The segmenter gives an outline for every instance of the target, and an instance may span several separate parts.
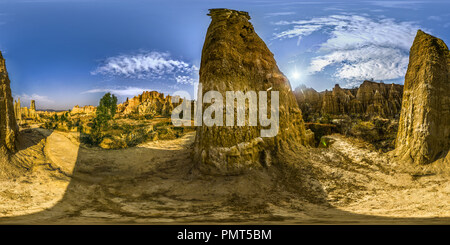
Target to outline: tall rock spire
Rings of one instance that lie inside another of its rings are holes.
[[[226,91],[256,91],[267,91],[270,98],[270,91],[279,91],[279,125],[278,134],[274,137],[261,137],[261,129],[268,127],[256,126],[215,126],[211,127],[203,125],[197,128],[196,139],[194,145],[194,159],[204,172],[222,174],[235,174],[247,169],[265,167],[277,162],[280,152],[296,145],[305,145],[307,141],[302,114],[293,95],[289,81],[280,71],[272,54],[262,39],[256,34],[247,12],[224,9],[211,9],[209,14],[212,19],[207,32],[202,52],[200,72],[200,81],[202,88],[201,98],[209,91],[218,91],[223,97],[225,103]],[[271,99],[267,103],[270,112]],[[245,111],[247,119],[250,111]],[[223,111],[225,123],[225,107]],[[203,109],[207,108],[206,103]]]
[[[13,100],[10,87],[10,82],[6,68],[5,61],[0,51],[0,54],[0,113],[0,147],[1,151],[6,152],[14,152],[17,148],[17,144],[18,128],[15,116],[14,109]]]
[[[34,110],[35,111],[36,110],[35,101],[36,100],[31,100],[30,103],[30,110]]]
[[[21,105],[20,98],[19,98],[15,101],[14,106],[15,117],[16,119],[19,123],[19,124],[21,123],[22,115]]]
[[[445,155],[450,150],[450,55],[448,47],[441,39],[434,37],[419,30],[416,36],[410,51],[409,63],[405,79],[402,106],[399,125],[399,129],[396,142],[396,154],[405,160],[420,164],[425,164],[430,163]]]

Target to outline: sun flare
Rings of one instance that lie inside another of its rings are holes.
[[[299,72],[295,71],[292,73],[292,78],[297,80],[298,79],[302,76],[301,75]]]

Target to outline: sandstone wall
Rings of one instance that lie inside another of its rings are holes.
[[[130,99],[127,99],[127,101],[118,105],[118,113],[125,115],[131,114],[144,115],[157,115],[170,116],[174,107],[172,103],[172,97],[169,95],[165,97],[163,93],[160,93],[156,91],[144,91],[143,93]]]
[[[10,82],[6,68],[5,61],[0,51],[0,116],[0,147],[1,151],[6,152],[15,152],[17,149],[17,139],[19,131],[15,116],[14,109],[13,99],[11,93]]]
[[[225,9],[212,9],[209,14],[212,19],[206,35],[202,53],[200,72],[200,82],[203,87],[203,93],[198,96],[202,96],[210,90],[219,91],[225,99],[225,91],[279,91],[280,115],[280,128],[277,136],[272,138],[266,137],[262,138],[260,134],[262,127],[258,126],[209,127],[204,125],[197,128],[196,137],[194,145],[194,160],[203,172],[214,174],[236,174],[247,169],[269,166],[277,162],[280,152],[296,145],[307,144],[307,138],[301,112],[297,104],[288,80],[278,68],[273,55],[262,40],[256,33],[251,23],[249,14],[245,12]],[[209,105],[205,104],[203,110]]]
[[[96,113],[96,107],[91,105],[88,105],[81,107],[78,105],[77,105],[73,107],[71,111],[71,114],[75,115],[76,114],[88,114],[92,115]]]
[[[31,100],[30,103],[30,108],[26,107],[21,107],[21,105],[20,98],[18,98],[16,102],[15,100],[14,107],[14,111],[17,122],[20,124],[24,122],[24,120],[37,120],[40,118],[38,113],[36,111],[35,100]]]
[[[338,115],[380,116],[386,118],[391,118],[398,117],[400,113],[402,97],[403,85],[395,84],[385,84],[366,80],[361,84],[359,88],[348,89],[344,89],[337,85],[330,91],[318,92],[313,89],[304,86],[298,87],[295,91],[297,101],[301,109],[307,114],[312,114],[316,113],[321,115],[325,114]]]
[[[405,78],[402,107],[396,144],[396,154],[405,160],[420,164],[425,164],[430,163],[446,155],[450,148],[450,55],[448,47],[441,39],[434,37],[419,30],[411,47],[408,68]]]

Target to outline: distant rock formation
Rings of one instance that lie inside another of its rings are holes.
[[[295,89],[294,94],[298,103],[299,106],[304,116],[305,115],[312,114],[320,112],[322,107],[323,99],[323,93],[318,92],[312,88],[308,88],[304,85],[301,85]]]
[[[163,93],[160,93],[156,91],[145,91],[140,95],[136,96],[132,99],[128,99],[125,102],[118,105],[118,113],[125,115],[133,114],[142,115],[157,115],[170,116],[174,107],[172,100],[172,96],[169,95],[165,97]]]
[[[30,103],[30,108],[32,111],[36,111],[35,100],[31,100]]]
[[[212,19],[206,35],[202,53],[200,72],[200,82],[203,87],[201,97],[209,91],[219,91],[225,99],[225,91],[279,91],[279,129],[276,137],[261,137],[261,126],[220,126],[198,126],[194,146],[194,160],[198,165],[201,171],[210,174],[238,174],[247,169],[258,168],[269,166],[277,162],[282,151],[298,145],[304,145],[311,141],[306,134],[302,115],[291,89],[289,81],[280,71],[272,54],[264,42],[256,33],[250,21],[250,17],[247,12],[224,9],[211,9],[209,15]],[[202,109],[206,110],[207,105]]]
[[[14,111],[16,119],[19,123],[21,122],[22,118],[21,105],[20,98],[18,98],[14,103]]]
[[[399,127],[396,143],[396,154],[405,160],[418,164],[428,164],[446,155],[450,148],[450,55],[448,47],[441,39],[434,37],[419,30],[416,36],[410,51],[409,63],[405,79],[403,98]]]
[[[73,115],[80,114],[86,114],[91,115],[96,113],[96,107],[91,105],[88,105],[81,107],[78,105],[77,105],[73,107],[70,113]]]
[[[395,117],[399,115],[401,108],[402,95],[403,89],[403,85],[395,84],[389,84],[379,83],[368,81],[364,81],[361,85],[357,91],[355,104],[352,107],[352,113],[364,113],[367,115],[380,116],[386,118],[391,117]]]
[[[5,61],[0,51],[0,53],[0,104],[0,148],[2,152],[15,152],[17,149],[17,140],[19,129],[16,120],[14,110],[13,98],[11,94],[10,82],[6,68]]]
[[[160,93],[156,91],[144,91],[143,93],[132,98],[128,99],[124,102],[117,105],[117,115],[122,116],[126,116],[131,114],[143,116],[149,115],[153,116],[158,115],[166,116],[170,116],[174,107],[181,103],[182,99],[175,103],[171,100],[176,97],[173,97],[169,95],[165,97],[163,93]],[[79,114],[92,115],[96,113],[96,106],[88,105],[81,107],[77,105],[72,108],[71,113],[73,115]]]
[[[395,84],[385,84],[366,80],[361,84],[359,88],[345,89],[336,84],[332,91],[318,92],[311,88],[304,86],[297,87],[294,93],[298,103],[305,115],[318,114],[343,115],[380,116],[386,118],[391,118],[398,117],[401,107],[403,85]]]
[[[354,105],[351,102],[354,100],[355,96],[354,94],[355,90],[345,89],[340,88],[340,87],[337,83],[332,91],[325,91],[323,98],[321,111],[322,113],[335,114],[335,115],[340,114],[347,114],[352,112],[354,108],[350,105]]]
[[[14,102],[14,111],[17,122],[20,124],[25,120],[37,120],[40,118],[38,113],[36,111],[35,100],[31,100],[30,103],[30,108],[25,107],[21,107],[20,97],[19,99],[18,97],[17,101]]]

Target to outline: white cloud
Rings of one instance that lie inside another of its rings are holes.
[[[169,53],[153,52],[144,52],[133,55],[121,55],[107,58],[102,65],[101,65],[90,73],[93,75],[99,75],[97,74],[112,76],[143,79],[154,78],[158,79],[165,78],[169,78],[175,76],[193,76],[199,69],[194,65],[192,65],[184,61],[171,58]]]
[[[278,22],[277,25],[282,26],[288,25],[290,29],[274,34],[275,39],[296,38],[300,39],[313,33],[319,31],[330,36],[327,40],[321,44],[317,52],[317,56],[312,58],[308,71],[312,74],[323,71],[325,67],[332,66],[336,68],[335,76],[340,79],[347,80],[348,85],[356,79],[360,80],[372,78],[376,80],[381,80],[396,79],[404,76],[408,63],[408,53],[414,39],[418,26],[411,22],[397,22],[393,19],[383,18],[374,19],[366,16],[354,15],[334,15],[306,20],[287,22]]]
[[[296,13],[294,12],[276,12],[272,13],[269,13],[265,15],[266,18],[270,17],[274,17],[283,16],[292,15]]]
[[[426,19],[434,21],[441,21],[442,19],[442,17],[438,16],[430,16]]]
[[[395,79],[404,76],[406,68],[408,64],[408,56],[400,50],[395,48],[386,48],[370,46],[361,49],[343,50],[335,51],[327,55],[317,57],[312,59],[311,64],[307,70],[311,73],[320,72],[327,66],[335,64],[339,64],[340,68],[336,70],[335,76],[340,79],[357,80],[361,80],[373,78],[379,80],[384,80]]]
[[[39,102],[44,103],[54,103],[54,101],[50,99],[46,96],[44,96],[36,94],[31,94],[31,95],[23,93],[24,94],[14,96],[14,100],[17,100],[17,98],[20,98],[21,102],[21,103],[26,102],[28,102],[32,100],[35,100],[38,105]],[[21,106],[23,106],[22,104]]]
[[[284,31],[275,35],[275,38],[278,39],[292,38],[297,37],[298,39],[297,45],[299,45],[302,38],[302,37],[307,36],[318,30],[322,28],[322,25],[308,24],[305,23],[304,25],[297,25],[292,29]],[[290,24],[288,23],[278,22],[277,24]]]
[[[177,82],[177,83],[182,84],[188,84],[193,85],[196,80],[193,78],[189,76],[176,76],[175,78]]]
[[[135,87],[117,87],[113,88],[105,88],[93,89],[82,92],[85,93],[105,93],[109,92],[115,95],[122,96],[134,96],[140,94],[144,91],[152,91],[152,89],[143,88]]]
[[[328,7],[324,8],[324,11],[344,11],[344,9],[339,7],[335,7],[331,6],[332,7]]]
[[[428,3],[425,1],[404,1],[406,0],[400,1],[393,1],[388,0],[384,1],[369,1],[368,3],[372,4],[373,5],[388,8],[393,8],[412,9],[418,9],[421,4]]]

